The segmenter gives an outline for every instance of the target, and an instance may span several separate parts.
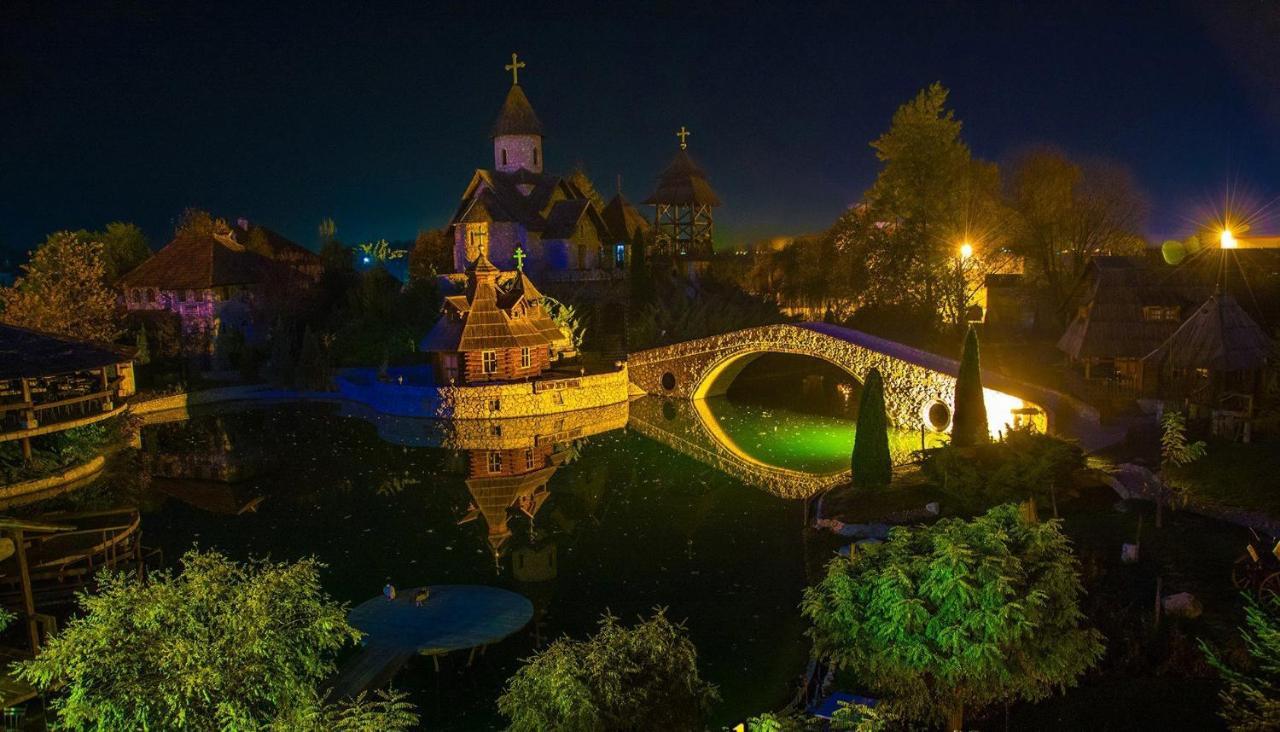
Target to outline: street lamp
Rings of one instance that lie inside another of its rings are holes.
[[[1222,249],[1232,249],[1237,248],[1237,242],[1232,232],[1229,228],[1224,228],[1220,233],[1220,245]]]
[[[961,244],[959,249],[960,259],[967,259],[971,257],[973,253],[973,247],[967,240]]]

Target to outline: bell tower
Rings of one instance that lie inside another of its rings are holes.
[[[494,168],[500,172],[511,173],[522,169],[535,173],[541,173],[543,169],[543,136],[542,127],[528,99],[518,83],[518,72],[527,65],[513,52],[511,63],[503,67],[512,73],[512,85],[491,131],[494,148]]]

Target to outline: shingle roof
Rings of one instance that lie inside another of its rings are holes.
[[[494,138],[506,135],[543,135],[542,125],[522,89],[517,85],[513,85],[507,95],[498,116],[491,129],[490,138]]]
[[[555,342],[545,334],[545,329],[538,316],[542,308],[537,303],[523,302],[523,296],[512,300],[499,290],[497,280],[501,273],[482,252],[468,272],[468,286],[464,304],[458,301],[458,296],[446,298],[446,312],[423,340],[421,351],[468,352],[526,347],[533,348],[545,348]]]
[[[465,219],[476,205],[481,205],[493,220],[517,222],[532,231],[542,231],[546,224],[546,220],[542,213],[555,192],[564,182],[555,175],[533,173],[523,169],[509,173],[481,169],[477,170],[460,206],[450,223],[457,223]],[[523,193],[519,187],[527,187],[528,193]]]
[[[0,380],[53,375],[117,364],[131,360],[132,354],[130,350],[110,344],[99,343],[36,331],[9,324],[0,323]]]
[[[643,203],[650,204],[699,205],[719,206],[721,201],[710,185],[705,172],[689,155],[685,149],[681,149],[659,177],[657,189]]]
[[[601,214],[610,235],[614,242],[621,242],[630,243],[637,233],[642,234],[648,232],[650,225],[647,219],[619,193],[608,202]]]
[[[1166,341],[1148,355],[1147,359],[1178,369],[1208,369],[1218,371],[1244,371],[1262,368],[1272,351],[1272,341],[1231,295],[1215,293],[1192,314]]]
[[[1073,358],[1143,358],[1170,336],[1178,327],[1182,318],[1151,320],[1144,318],[1144,306],[1174,307],[1181,310],[1193,304],[1195,287],[1182,282],[1174,282],[1151,269],[1149,264],[1141,257],[1099,256],[1091,260],[1081,280],[1087,285],[1082,297],[1083,312],[1077,313],[1058,342],[1057,348]]]

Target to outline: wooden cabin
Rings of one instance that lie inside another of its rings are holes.
[[[429,354],[437,383],[444,385],[466,385],[531,379],[537,377],[563,356],[573,354],[573,345],[543,306],[543,296],[522,271],[506,277],[482,252],[468,270],[465,294],[446,296],[441,317],[422,342],[420,350]]]

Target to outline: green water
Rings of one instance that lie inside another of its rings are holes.
[[[440,673],[416,659],[395,680],[413,696],[429,729],[497,729],[503,724],[494,704],[505,680],[538,645],[563,634],[586,636],[606,610],[628,620],[661,606],[688,625],[705,676],[721,687],[714,725],[728,724],[788,701],[809,653],[798,608],[806,564],[802,504],[768,495],[632,430],[616,429],[556,445],[559,464],[546,483],[550,496],[531,520],[514,508],[505,514],[509,535],[496,543],[487,518],[459,524],[477,498],[467,472],[473,460],[482,465],[486,451],[429,447],[431,428],[412,420],[384,421],[345,415],[340,407],[316,404],[259,407],[143,428],[143,452],[120,458],[107,475],[89,488],[29,510],[137,505],[142,508],[145,543],[162,548],[170,564],[191,546],[216,549],[238,558],[294,559],[313,554],[325,563],[324,585],[339,600],[353,604],[377,595],[388,577],[400,587],[437,583],[486,584],[514,589],[534,601],[536,623],[494,647],[470,670],[462,655],[449,659]],[[839,469],[847,459],[849,423],[831,419],[726,404],[715,405],[727,432],[742,440],[766,424],[780,426],[752,443],[761,458],[806,470]]]

